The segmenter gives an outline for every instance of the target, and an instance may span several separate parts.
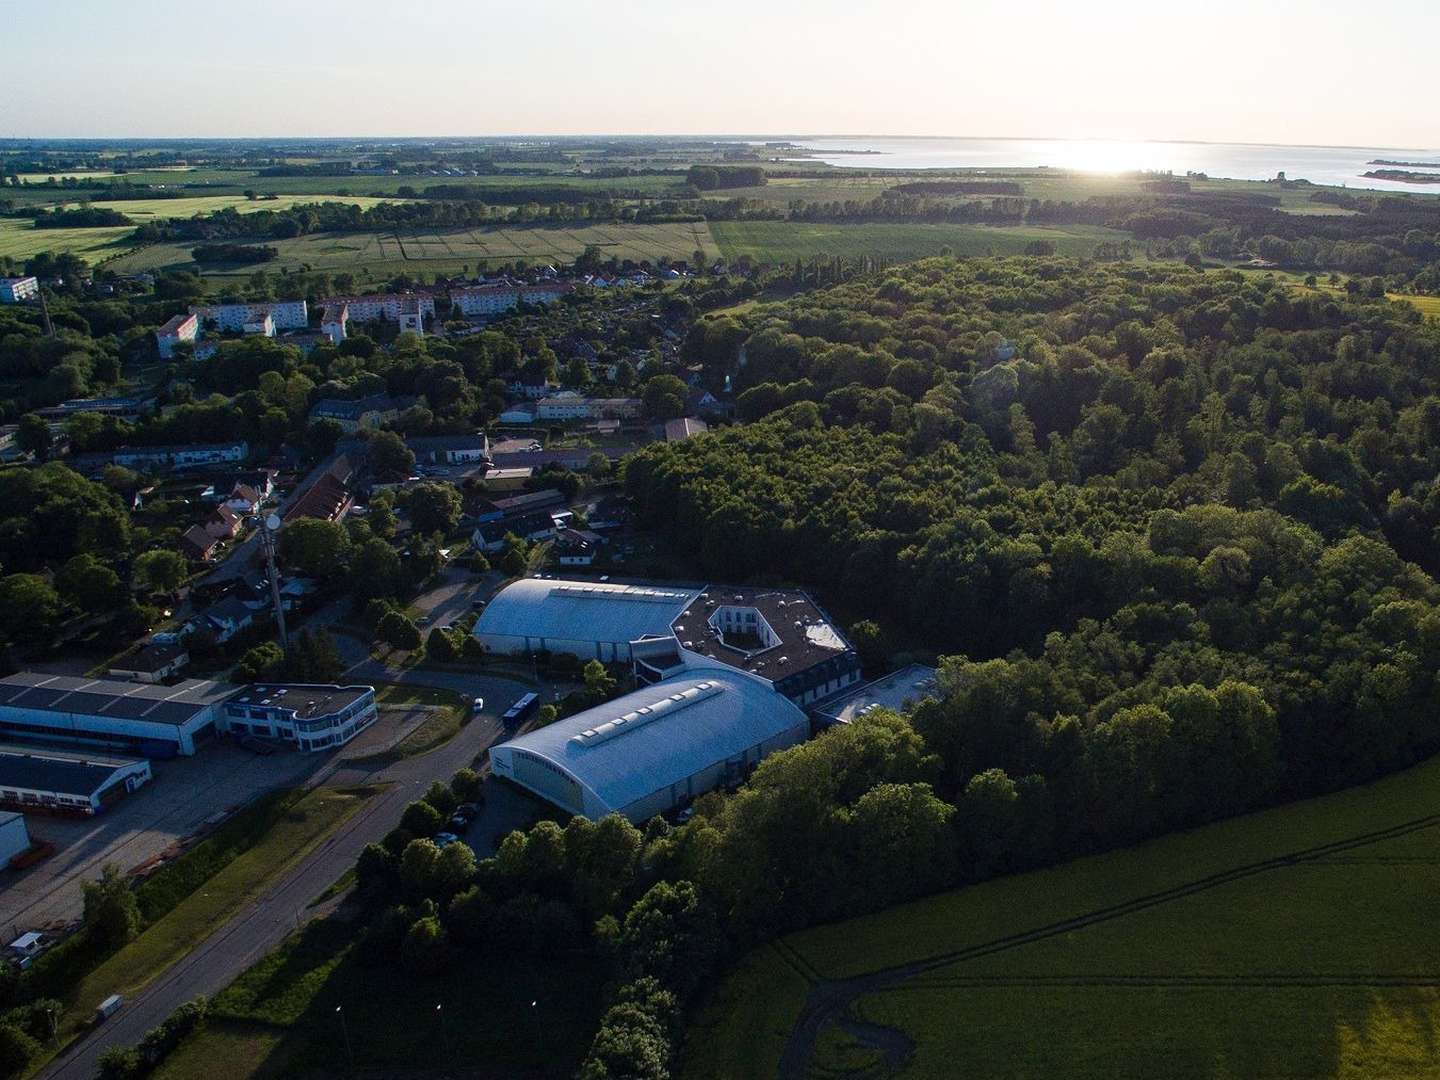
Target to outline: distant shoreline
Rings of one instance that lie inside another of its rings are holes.
[[[1362,174],[1363,178],[1415,184],[1440,184],[1440,172],[1431,173],[1407,171],[1398,169],[1379,169],[1368,171]]]
[[[1374,159],[1366,163],[1369,165],[1395,167],[1406,169],[1416,168],[1433,169],[1440,169],[1440,161],[1413,161],[1378,159]]]

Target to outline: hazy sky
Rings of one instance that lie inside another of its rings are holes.
[[[0,137],[674,133],[861,134],[1189,139],[1411,147],[1440,147],[1440,115],[1434,83],[1440,12],[1438,0],[1207,0],[1202,4],[1167,0],[720,0],[444,0],[0,0]]]

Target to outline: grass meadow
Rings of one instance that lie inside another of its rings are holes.
[[[1091,226],[1030,226],[998,227],[974,225],[872,222],[852,223],[819,223],[772,221],[713,222],[710,227],[722,255],[728,260],[747,254],[758,261],[785,262],[817,256],[879,256],[901,260],[937,255],[946,246],[956,255],[1020,254],[1031,241],[1051,240],[1061,255],[1088,255],[1101,240],[1124,241],[1129,235],[1113,230]]]
[[[684,1076],[691,1080],[772,1076],[808,989],[817,982],[871,976],[850,1001],[842,1023],[830,1022],[818,1036],[809,1076],[878,1074],[885,1062],[873,1038],[854,1034],[854,1025],[877,1025],[911,1047],[901,1074],[908,1077],[1169,1077],[1217,1080],[1233,1077],[1440,1077],[1440,923],[1434,918],[1440,885],[1440,757],[1376,784],[1166,837],[1148,844],[933,897],[879,914],[799,933],[757,950],[735,971],[690,1033]]]
[[[279,259],[263,265],[267,271],[311,269],[371,274],[378,278],[401,273],[426,274],[520,261],[535,264],[573,260],[592,244],[605,255],[623,259],[688,259],[697,248],[714,258],[719,252],[705,223],[601,224],[561,227],[506,227],[354,234],[320,233],[287,240],[265,242],[279,250]],[[117,272],[193,267],[189,244],[157,244],[135,251],[112,264]],[[232,271],[236,276],[247,276],[254,268]]]

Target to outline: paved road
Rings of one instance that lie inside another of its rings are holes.
[[[377,841],[397,825],[405,804],[420,796],[434,779],[446,779],[461,768],[470,766],[483,751],[504,736],[494,706],[472,721],[448,743],[427,754],[375,768],[341,758],[328,765],[312,780],[312,785],[343,786],[384,782],[391,786],[367,802],[317,849],[273,883],[268,893],[231,919],[151,985],[128,1000],[116,1015],[72,1046],[40,1075],[48,1080],[93,1080],[99,1055],[112,1044],[136,1044],[146,1031],[163,1021],[177,1006],[199,995],[216,993],[273,948],[305,918],[304,907],[353,866],[365,844]],[[444,686],[463,679],[499,707],[525,691],[522,685],[494,677],[433,672],[389,674],[391,680]]]

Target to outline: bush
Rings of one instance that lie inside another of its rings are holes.
[[[142,1058],[138,1050],[131,1046],[113,1046],[102,1053],[98,1060],[97,1080],[133,1080],[141,1075],[143,1068]]]
[[[431,837],[440,831],[445,819],[437,809],[426,801],[415,801],[407,805],[402,815],[400,827],[415,837]]]
[[[38,1043],[18,1027],[7,1023],[0,1025],[0,1076],[7,1077],[17,1075],[22,1072],[40,1048]]]
[[[111,863],[103,868],[100,881],[83,883],[84,906],[83,921],[86,934],[99,946],[106,949],[117,949],[132,939],[140,929],[141,917],[135,895],[118,869]]]

